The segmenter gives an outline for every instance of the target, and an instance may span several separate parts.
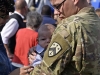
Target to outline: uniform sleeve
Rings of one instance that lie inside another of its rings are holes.
[[[92,22],[90,26],[88,22],[90,21],[87,21],[80,17],[76,16],[74,19],[74,20],[69,19],[70,23],[64,23],[59,27],[57,27],[55,31],[51,41],[44,55],[44,56],[43,60],[41,64],[36,66],[31,74],[32,75],[81,75],[88,75],[92,74],[95,75],[99,75],[100,70],[99,66],[100,66],[99,62],[100,62],[99,58],[98,60],[99,54],[99,50],[98,46],[95,46],[98,44],[96,38],[93,36],[95,36],[93,32],[94,30],[94,24],[92,28]],[[65,20],[64,20],[65,22],[67,21]]]
[[[8,44],[8,42],[9,38],[10,38],[15,34],[18,29],[19,25],[16,19],[10,19],[6,24],[1,32],[1,36],[4,44]]]
[[[49,45],[44,55],[44,56],[43,60],[41,64],[36,66],[33,71],[32,73],[31,71],[31,75],[57,75],[62,74],[60,73],[64,70],[66,63],[67,65],[70,61],[72,55],[72,51],[70,50],[71,48],[71,43],[70,45],[71,39],[71,37],[69,33],[65,28],[66,27],[60,27],[60,29],[57,29],[60,31],[55,30],[58,32],[55,32]]]

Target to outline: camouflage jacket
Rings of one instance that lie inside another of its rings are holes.
[[[81,10],[77,14],[65,19],[61,21],[55,30],[54,34],[53,35],[50,43],[44,55],[44,56],[43,60],[41,64],[36,66],[32,72],[31,71],[30,75],[100,75],[100,55],[99,51],[100,47],[100,21],[98,17],[95,13],[94,8],[90,7],[86,7]]]

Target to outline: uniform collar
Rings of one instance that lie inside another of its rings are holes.
[[[85,7],[81,9],[78,13],[79,14],[85,12],[86,13],[91,12],[95,12],[94,7],[88,6],[89,7]]]
[[[66,23],[66,19],[67,20],[76,15],[76,16],[80,14],[87,13],[92,13],[93,12],[94,14],[95,10],[94,7],[88,6],[89,7],[85,7],[81,9],[78,13],[69,17],[62,20],[61,21],[57,26],[58,27],[59,27],[64,23]]]

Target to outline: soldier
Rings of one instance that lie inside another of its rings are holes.
[[[54,6],[56,12],[57,10],[59,17],[59,18],[63,19],[58,25],[53,35],[50,43],[44,55],[44,57],[42,62],[39,66],[38,64],[31,73],[30,75],[100,75],[100,50],[99,52],[100,46],[100,21],[98,17],[95,12],[94,8],[90,6],[87,2],[87,0],[51,0],[52,5]]]
[[[88,0],[51,0],[52,5],[54,6],[56,12],[57,10],[59,17],[59,18],[63,19],[58,25],[53,35],[50,43],[44,55],[44,56],[43,60],[41,64],[35,67],[34,68],[30,75],[100,75],[100,49],[100,28],[100,21],[98,17],[95,12],[94,8],[89,5],[87,1]]]

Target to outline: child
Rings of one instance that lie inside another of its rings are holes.
[[[39,28],[38,33],[38,45],[36,47],[32,47],[29,52],[29,55],[32,53],[34,57],[33,61],[29,56],[30,65],[35,66],[38,64],[40,64],[45,51],[47,47],[50,42],[53,32],[54,32],[55,28],[53,25],[49,24],[44,24],[46,25],[43,25]],[[32,60],[32,61],[31,62],[31,60]]]
[[[19,30],[16,35],[16,44],[14,56],[12,61],[12,65],[16,67],[17,68],[18,67],[22,67],[24,65],[29,65],[28,58],[27,59],[27,54],[30,48],[37,45],[37,41],[38,33],[36,32],[38,29],[42,21],[42,19],[41,15],[36,12],[29,12],[27,16],[27,24],[26,22],[27,27]]]

